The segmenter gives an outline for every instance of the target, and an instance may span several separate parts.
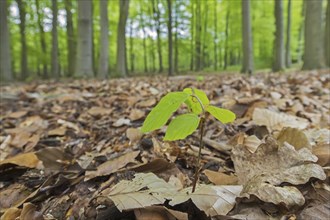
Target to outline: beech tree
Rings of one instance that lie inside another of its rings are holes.
[[[57,23],[57,17],[58,11],[57,4],[57,0],[52,0],[52,10],[53,14],[52,19],[52,54],[51,58],[52,68],[52,72],[53,76],[57,79],[59,78],[59,65],[58,52],[59,54],[58,47],[58,42]]]
[[[21,79],[26,80],[29,74],[28,71],[28,62],[27,55],[28,51],[27,51],[26,32],[26,2],[22,0],[16,0],[18,5],[20,21],[19,27],[20,31],[21,51]]]
[[[275,0],[275,11],[274,9],[275,15],[275,24],[276,28],[275,33],[274,54],[273,69],[273,71],[280,71],[284,69],[285,67],[285,61],[284,54],[285,56],[284,49],[284,30],[283,11],[283,0]]]
[[[108,0],[101,0],[99,1],[100,9],[100,25],[101,29],[100,38],[100,56],[99,61],[98,74],[99,78],[103,79],[107,78],[109,65],[109,35],[108,37],[109,32],[109,28],[108,9]]]
[[[252,33],[251,28],[250,7],[250,0],[242,0],[242,37],[243,57],[243,64],[241,72],[244,73],[252,73],[254,69],[253,58],[253,52]]]
[[[7,5],[7,1],[0,1],[0,53],[0,82],[7,81],[11,81],[13,78],[12,73],[11,58],[10,37],[10,36],[7,23],[7,9],[8,11]]]

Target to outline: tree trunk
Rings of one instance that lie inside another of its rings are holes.
[[[196,42],[195,50],[196,59],[195,57],[196,66],[195,70],[198,71],[202,70],[201,69],[201,33],[202,26],[201,25],[201,0],[197,0],[196,13],[196,34],[195,38]]]
[[[28,75],[29,75],[28,70],[27,50],[26,37],[25,28],[26,30],[26,13],[25,2],[24,2],[21,0],[16,0],[17,2],[18,7],[19,11],[20,22],[19,26],[20,30],[21,42],[21,79],[23,80],[27,79]]]
[[[130,37],[129,42],[130,48],[129,46],[130,52],[129,50],[130,56],[130,71],[132,74],[135,70],[134,66],[135,56],[133,48],[134,47],[133,30],[133,19],[130,19],[131,23],[130,21],[130,31],[129,33]]]
[[[156,22],[156,26],[157,40],[157,49],[159,60],[159,72],[163,72],[163,65],[162,56],[161,39],[161,29],[160,24],[161,26],[160,17],[160,13],[158,7],[158,0],[156,1],[157,5],[155,5],[155,0],[152,0],[152,4],[153,10],[154,18]]]
[[[305,32],[304,37],[305,35],[304,51],[303,62],[304,60],[303,69],[306,70],[317,69],[323,67],[323,62],[322,37],[322,0],[317,0],[309,1],[311,0],[306,0],[306,7],[305,28]]]
[[[118,27],[117,42],[117,71],[121,76],[126,77],[127,75],[127,70],[126,49],[126,39],[125,35],[127,16],[128,18],[129,6],[129,0],[120,0],[119,3],[120,7],[120,11]]]
[[[76,76],[80,77],[85,76],[89,77],[93,77],[93,65],[92,42],[92,0],[86,0],[82,1],[78,1],[78,34],[77,51]]]
[[[304,32],[304,20],[303,18],[299,28],[298,42],[297,53],[297,61],[300,62],[301,62],[302,58],[303,48]],[[303,4],[301,10],[301,17],[304,18],[305,18],[306,5],[304,0],[302,3]]]
[[[175,27],[174,44],[174,72],[177,73],[178,73],[178,65],[179,59],[178,42],[178,25],[179,27],[178,19],[178,15],[179,3],[177,0],[175,3],[175,22],[174,20]]]
[[[192,13],[191,21],[191,25],[190,30],[191,28],[191,33],[190,50],[191,55],[190,66],[190,71],[193,71],[194,67],[194,40],[195,34],[194,32],[195,28],[194,23],[195,17],[194,0],[192,0],[191,7],[191,15]]]
[[[142,29],[143,35],[142,46],[143,44],[143,52],[144,68],[144,72],[146,73],[148,72],[148,68],[147,51],[147,46],[146,42],[147,38],[147,34],[145,30],[144,18],[143,17],[142,13],[140,13],[140,24]]]
[[[68,54],[67,52],[68,71],[68,76],[72,76],[75,72],[76,54],[76,42],[75,38],[73,22],[73,18],[71,10],[72,8],[72,4],[71,0],[65,0],[66,19],[67,23],[66,25],[67,33],[66,31],[67,42],[67,46]]]
[[[250,0],[242,0],[242,34],[243,60],[243,64],[241,72],[243,73],[247,73],[251,74],[254,70],[253,48],[253,43],[251,26],[250,5]]]
[[[328,0],[327,3],[326,21],[325,34],[325,45],[324,49],[325,63],[329,68],[330,66],[330,0]]]
[[[227,9],[226,20],[225,37],[225,43],[224,60],[224,68],[222,69],[226,70],[227,69],[228,61],[228,53],[229,53],[228,49],[229,33],[229,22],[230,10],[229,8]]]
[[[40,58],[42,62],[43,70],[42,72],[43,78],[47,79],[48,77],[47,59],[47,49],[45,37],[45,32],[42,24],[42,20],[39,3],[40,0],[36,0],[36,11],[38,19],[38,24],[40,35],[40,41],[42,53],[42,55]]]
[[[52,54],[51,58],[52,68],[52,75],[57,79],[59,79],[59,68],[58,49],[58,43],[57,24],[57,15],[58,13],[57,0],[52,0],[52,10],[53,14],[52,21]]]
[[[275,34],[274,55],[273,71],[280,71],[284,69],[285,68],[284,45],[284,31],[283,12],[283,0],[275,0],[275,23],[276,27]]]
[[[287,19],[287,33],[286,48],[285,52],[286,54],[285,58],[286,62],[286,67],[290,67],[291,65],[291,56],[290,49],[291,33],[291,0],[288,0],[288,4]]]
[[[98,68],[99,72],[98,77],[102,79],[106,79],[108,75],[109,65],[109,30],[108,9],[108,0],[101,0],[99,1],[100,5],[100,28],[101,26],[100,35],[100,51],[99,66]]]
[[[217,2],[218,1],[214,0],[214,32],[215,30],[214,39],[214,70],[217,70],[218,68],[218,55],[217,50],[218,44],[217,46],[218,40],[218,36],[217,34],[218,30],[217,25],[218,21],[217,16]]]
[[[168,21],[167,25],[168,33],[168,48],[169,52],[168,53],[168,62],[169,64],[168,75],[171,76],[173,75],[173,50],[172,33],[172,0],[167,0],[168,12]]]
[[[201,60],[201,71],[207,64],[206,60],[207,58],[207,45],[206,40],[207,36],[208,16],[208,5],[206,1],[205,8],[205,14],[204,12],[205,16],[204,22],[203,37],[202,47]]]
[[[0,82],[9,81],[13,80],[11,61],[10,37],[9,33],[7,15],[8,14],[7,1],[0,1],[0,43],[1,41],[0,48]]]

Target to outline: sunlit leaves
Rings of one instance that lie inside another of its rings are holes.
[[[200,118],[195,114],[189,113],[191,114],[184,114],[179,116],[172,120],[168,127],[164,140],[177,140],[186,138],[187,136],[191,134],[195,131],[199,124]]]
[[[183,91],[188,94],[191,95],[185,102],[189,108],[193,113],[198,114],[202,113],[202,108],[199,102],[196,97],[200,100],[204,107],[208,106],[209,104],[209,100],[205,93],[206,92],[201,91],[201,90],[189,88],[185,88]]]
[[[206,108],[206,112],[207,111],[216,118],[216,119],[225,124],[226,123],[233,122],[235,120],[236,116],[232,111],[226,109],[220,108],[213,106],[209,106]]]

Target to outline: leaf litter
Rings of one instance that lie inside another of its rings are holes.
[[[151,219],[281,219],[285,218],[320,219],[330,215],[328,204],[330,189],[328,184],[330,159],[330,121],[328,116],[330,112],[330,75],[325,71],[297,72],[286,74],[262,74],[254,76],[228,75],[207,76],[201,81],[194,76],[169,77],[167,81],[163,77],[116,79],[108,81],[84,80],[62,83],[35,83],[1,87],[0,170],[0,210],[1,219],[65,219],[69,218],[84,219]],[[143,135],[140,130],[145,117],[165,94],[182,90],[187,87],[199,89],[206,92],[211,105],[232,110],[237,116],[236,121],[226,126],[209,116],[206,128],[202,161],[201,177],[195,193],[191,193],[191,182],[196,164],[198,135],[194,134],[183,140],[172,142],[163,141],[164,129]]]

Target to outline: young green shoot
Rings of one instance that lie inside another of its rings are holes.
[[[200,168],[201,152],[203,145],[204,128],[206,117],[206,112],[210,113],[211,115],[224,124],[234,121],[236,117],[234,113],[229,110],[210,105],[210,101],[204,92],[201,90],[191,88],[187,88],[180,92],[171,92],[162,97],[158,104],[151,110],[144,122],[141,131],[144,133],[150,132],[160,128],[165,125],[172,115],[183,103],[187,105],[189,112],[178,116],[172,120],[169,124],[165,134],[164,141],[171,141],[184,139],[199,128],[200,137],[199,140],[199,150],[197,160],[197,165],[194,176],[192,190],[194,192],[199,178]]]

